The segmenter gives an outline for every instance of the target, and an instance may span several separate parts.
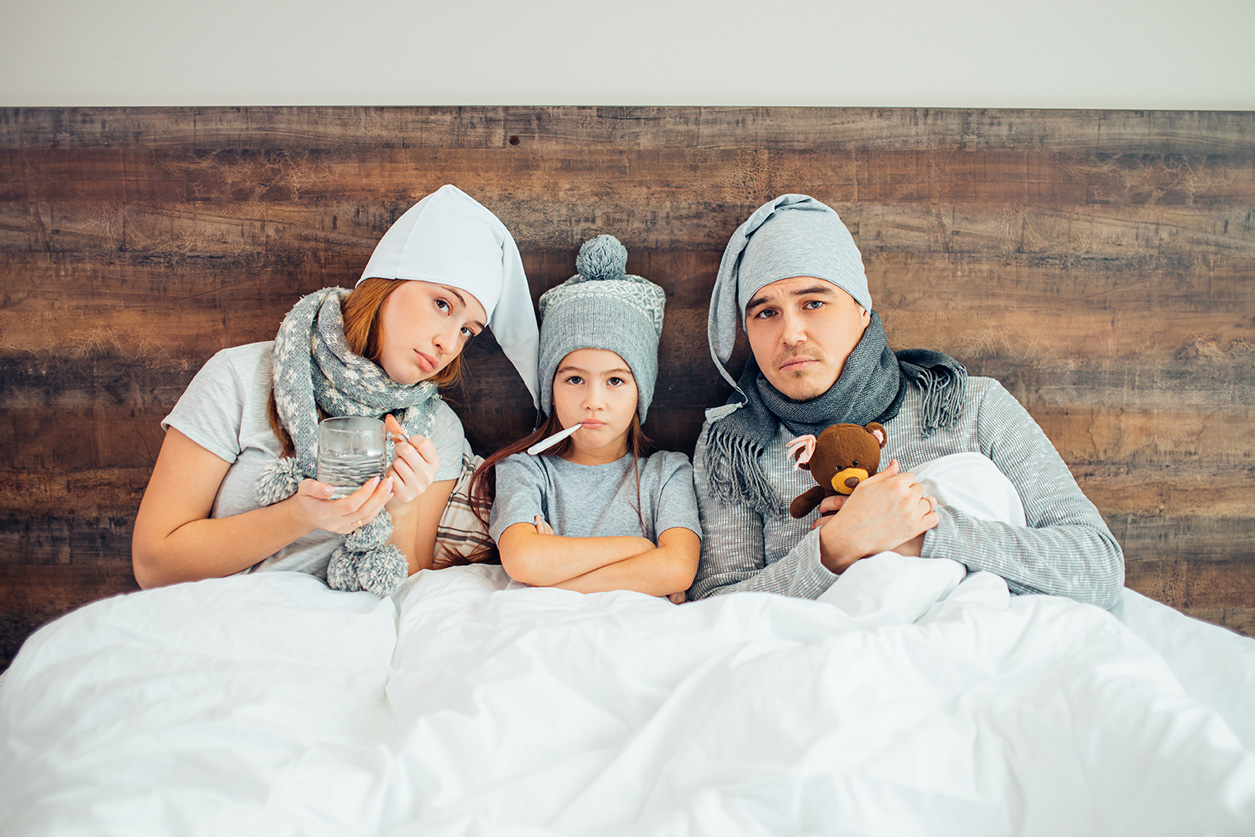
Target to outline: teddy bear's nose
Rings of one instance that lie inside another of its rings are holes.
[[[831,483],[833,490],[840,494],[849,495],[862,479],[866,479],[869,475],[866,470],[859,468],[845,468],[834,474]]]

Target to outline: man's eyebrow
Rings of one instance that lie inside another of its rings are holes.
[[[457,298],[464,309],[468,307],[464,298],[461,293],[459,293],[457,289],[449,286],[445,286],[448,291]],[[477,326],[481,330],[487,327],[476,319],[471,323]]]
[[[798,297],[812,295],[822,295],[826,296],[830,295],[835,287],[826,282],[820,284],[797,290],[789,293],[789,297]],[[770,301],[765,297],[755,297],[746,306],[746,312],[757,306],[766,305]]]
[[[794,297],[813,295],[822,295],[826,296],[831,295],[835,292],[835,286],[825,281],[820,284],[792,292],[790,295]]]

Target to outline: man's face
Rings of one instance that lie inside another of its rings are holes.
[[[848,357],[860,340],[871,316],[849,294],[829,282],[811,277],[793,277],[766,285],[753,296],[746,308],[746,329],[752,351],[762,373],[775,388],[793,400],[805,401],[823,394],[836,382]]]

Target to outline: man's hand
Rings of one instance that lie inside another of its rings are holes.
[[[826,524],[844,504],[849,499],[848,495],[838,495],[824,497],[817,509],[821,515],[811,525],[812,530],[820,527]]]
[[[936,500],[925,495],[925,490],[909,472],[901,473],[897,460],[892,460],[885,470],[861,482],[847,498],[826,498],[820,505],[821,517],[819,521],[821,562],[832,572],[839,574],[861,558],[884,551],[899,550],[906,554],[919,555],[923,533],[936,526],[940,519],[936,512]]]

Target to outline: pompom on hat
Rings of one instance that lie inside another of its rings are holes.
[[[531,301],[530,291],[517,245],[507,228],[493,213],[454,185],[445,185],[418,202],[394,222],[379,241],[357,284],[369,278],[413,280],[443,284],[468,291],[484,306],[493,335],[526,384],[535,405],[539,406],[537,381],[538,331]]]
[[[609,350],[619,355],[632,371],[638,393],[638,417],[643,424],[654,392],[658,369],[657,352],[662,330],[665,294],[661,287],[641,277],[626,273],[627,250],[614,236],[600,235],[583,243],[576,259],[577,274],[541,296],[539,304],[541,318],[539,380],[542,412],[549,415],[553,408],[553,378],[559,363],[571,352],[586,348]]]

